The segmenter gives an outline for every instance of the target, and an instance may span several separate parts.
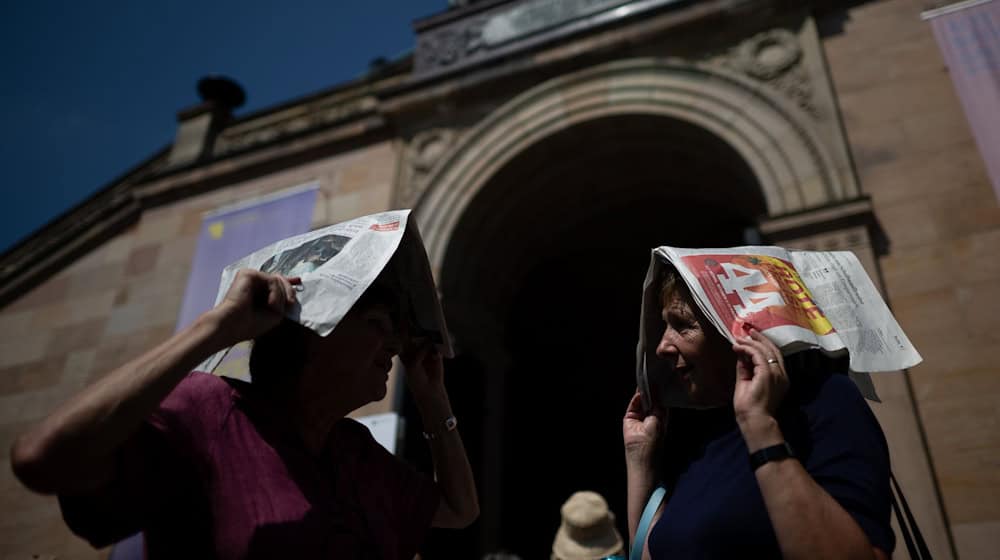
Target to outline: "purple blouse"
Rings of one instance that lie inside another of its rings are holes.
[[[117,478],[100,492],[85,496],[59,496],[64,518],[71,529],[96,546],[105,546],[140,530],[144,531],[147,557],[154,560],[161,558],[356,558],[413,559],[440,501],[435,483],[382,448],[363,425],[346,418],[335,425],[320,458],[310,455],[283,415],[265,398],[255,397],[252,385],[193,371],[174,389],[120,452]]]

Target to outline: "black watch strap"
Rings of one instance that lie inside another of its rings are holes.
[[[761,466],[769,462],[783,459],[797,457],[788,442],[781,442],[783,443],[763,448],[750,454],[749,458],[751,468],[754,472]]]

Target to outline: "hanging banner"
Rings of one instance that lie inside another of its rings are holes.
[[[313,183],[218,210],[205,215],[203,221],[181,309],[176,326],[178,331],[192,323],[199,315],[214,305],[222,272],[226,266],[262,248],[282,239],[307,232],[310,228],[317,195],[318,184]],[[216,373],[229,372],[232,377],[246,379],[246,367],[249,357],[249,342],[234,347]]]
[[[312,184],[208,213],[204,217],[181,309],[176,326],[178,331],[192,323],[199,315],[214,305],[222,272],[226,266],[259,249],[284,238],[309,231],[316,199],[317,184]]]
[[[996,195],[1000,201],[1000,0],[970,0],[923,13],[923,18],[930,21],[935,35],[986,167]]]

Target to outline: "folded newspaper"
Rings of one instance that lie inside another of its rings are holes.
[[[855,255],[845,251],[799,251],[770,246],[753,246],[719,249],[683,249],[663,246],[654,249],[644,285],[637,356],[637,382],[646,408],[651,406],[649,376],[659,363],[655,353],[662,327],[658,280],[663,266],[672,266],[678,271],[699,308],[724,337],[733,342],[754,327],[779,347],[784,355],[807,349],[818,349],[829,355],[848,355],[851,375],[867,398],[877,400],[868,372],[901,370],[918,364],[922,359],[900,327]],[[669,380],[656,386],[664,392],[660,400],[670,406],[691,406],[679,381],[670,384]]]
[[[410,210],[398,210],[364,216],[283,240],[255,252],[226,267],[222,274],[216,304],[222,300],[240,269],[250,268],[270,273],[301,277],[297,295],[298,305],[289,310],[287,317],[324,336],[330,334],[364,292],[385,269],[389,273],[384,277],[404,299],[405,312],[411,325],[411,331],[432,340],[444,356],[453,357],[453,351],[425,249],[416,224],[411,218]],[[214,355],[200,365],[199,370],[213,372],[228,354],[228,349]],[[224,368],[219,374],[246,379],[244,371]]]

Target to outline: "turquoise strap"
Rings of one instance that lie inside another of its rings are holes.
[[[640,519],[634,539],[630,556],[630,560],[641,560],[646,537],[654,516],[665,496],[666,492],[665,487],[661,484],[655,488],[646,505]]]

